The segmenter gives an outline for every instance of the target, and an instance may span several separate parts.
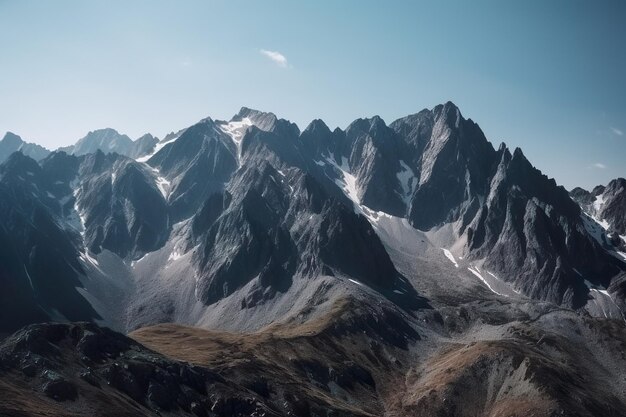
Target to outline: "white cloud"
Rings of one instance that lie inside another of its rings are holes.
[[[597,162],[599,163],[596,163],[592,165],[594,168],[601,169],[605,169],[608,167],[605,164],[601,163]]]
[[[279,67],[286,68],[288,67],[288,62],[286,57],[282,54],[280,52],[267,50],[263,49],[260,49],[259,52],[263,55],[271,60],[279,66]]]
[[[611,131],[616,135],[621,136],[625,135],[623,134],[625,133],[621,130],[617,128],[613,127],[610,127]]]

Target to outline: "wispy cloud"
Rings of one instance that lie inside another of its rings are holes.
[[[594,168],[601,169],[605,169],[608,167],[605,164],[601,163],[597,162],[599,163],[595,163],[591,166]]]
[[[268,58],[280,67],[285,68],[289,67],[288,66],[288,62],[286,57],[281,53],[276,51],[272,51],[264,49],[260,49],[259,52],[263,55]]]
[[[621,130],[617,128],[613,127],[610,128],[610,129],[615,135],[619,136],[623,136],[624,134],[625,133]]]

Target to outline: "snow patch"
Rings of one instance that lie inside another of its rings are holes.
[[[84,242],[85,237],[86,227],[85,228],[86,220],[85,216],[80,210],[78,204],[78,200],[80,196],[80,188],[78,187],[74,189],[72,194],[75,200],[74,203],[74,213],[78,218],[78,222],[74,221],[74,225],[75,229],[79,232]],[[73,218],[69,221],[74,220]]]
[[[24,269],[30,286],[32,290],[34,290],[34,286],[32,280],[32,279],[27,269],[26,265],[24,265]]]
[[[332,158],[327,158],[323,161],[315,161],[316,165],[324,166],[328,164],[335,168],[341,174],[341,178],[337,178],[333,179],[336,185],[340,187],[343,190],[347,197],[355,203],[355,212],[361,212],[361,203],[358,194],[356,177],[350,173],[347,158],[342,156],[341,164],[339,164]]]
[[[101,268],[99,263],[97,259],[91,256],[88,249],[85,249],[85,251],[80,253],[80,258],[85,264],[89,264],[99,272],[102,274],[106,274],[105,273]]]
[[[156,183],[156,184],[159,190],[165,199],[167,199],[169,194],[170,186],[170,182],[166,178],[159,175],[157,170]]]
[[[132,268],[147,257],[150,253],[146,253],[140,258],[136,260],[132,261],[131,262],[131,268]]]
[[[249,127],[253,125],[252,120],[246,117],[239,121],[233,121],[220,125],[221,131],[229,136],[232,140],[236,146],[237,150],[237,158],[240,159],[241,157],[241,145],[243,138]]]
[[[626,260],[626,253],[613,249],[609,249],[613,246],[606,240],[606,234],[610,226],[606,220],[601,220],[587,213],[581,213],[581,218],[584,226],[590,236],[592,237],[611,254],[615,257],[622,260]]]
[[[503,294],[502,294],[494,290],[487,280],[484,278],[480,272],[479,268],[476,266],[471,266],[467,268],[469,269],[468,270],[481,280],[487,287],[489,290],[498,295],[505,296],[507,295]]]
[[[593,207],[594,211],[595,214],[599,213],[603,207],[605,198],[604,199],[604,194],[601,194],[597,196],[593,203]]]
[[[445,256],[458,268],[459,266],[456,260],[452,254],[448,249],[442,248],[441,248],[443,251]]]
[[[88,253],[90,252],[86,251],[85,252],[80,254],[80,258],[87,262],[88,262],[96,266],[99,266],[98,260],[94,258]]]
[[[136,159],[137,162],[142,162],[144,163],[161,150],[162,148],[178,139],[181,135],[177,135],[166,141],[161,142],[157,143],[155,147],[152,152]]]
[[[509,283],[509,288],[515,293],[519,295],[522,295],[520,291],[514,288],[512,284],[511,286]],[[490,275],[496,280],[502,282],[504,282],[494,274],[489,271],[485,271]],[[507,296],[506,294],[503,295]]]
[[[400,182],[402,189],[402,198],[406,205],[409,206],[411,198],[413,194],[414,187],[417,181],[413,171],[404,161],[400,161],[401,169],[397,174],[398,181]]]
[[[176,250],[175,250],[169,255],[168,260],[169,261],[175,261],[181,258],[183,255],[182,253]]]

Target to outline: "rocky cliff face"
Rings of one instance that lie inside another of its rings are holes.
[[[76,232],[62,226],[60,207],[52,194],[44,190],[54,185],[41,167],[33,160],[18,152],[13,154],[0,168],[0,243],[0,282],[2,286],[0,308],[0,327],[4,330],[17,328],[28,323],[50,320],[67,320],[96,319],[98,315],[77,289],[83,286],[79,278],[84,272],[80,260],[80,239]]]
[[[36,187],[47,213],[70,234],[74,263],[82,254],[112,253],[123,262],[133,263],[123,274],[141,280],[144,293],[157,298],[142,300],[136,311],[154,311],[153,302],[177,305],[166,309],[166,317],[187,317],[208,306],[249,309],[273,304],[284,295],[292,307],[300,304],[289,291],[309,299],[314,288],[330,276],[336,284],[353,281],[403,305],[421,305],[420,297],[390,256],[407,250],[419,235],[426,246],[445,248],[452,259],[461,259],[465,269],[492,286],[506,286],[515,294],[579,309],[593,303],[620,305],[618,280],[626,267],[610,235],[599,239],[595,232],[601,217],[609,219],[619,228],[624,181],[616,180],[594,195],[579,194],[600,218],[586,216],[563,188],[534,168],[518,148],[512,152],[503,144],[496,151],[475,122],[466,119],[451,102],[400,119],[388,125],[379,117],[355,120],[346,130],[331,131],[321,120],[314,121],[301,133],[297,126],[270,113],[244,108],[229,121],[204,120],[157,143],[149,135],[135,143],[111,130],[91,132],[73,152],[94,145],[95,152],[73,157],[57,151],[39,164],[29,159],[24,162],[46,173],[47,183]],[[152,288],[134,263],[147,255],[165,257],[158,272],[166,285],[184,257],[184,283],[175,302],[162,287]],[[103,147],[113,150],[140,142],[147,153],[135,159],[98,150]],[[184,307],[184,296],[190,292],[201,307]],[[21,180],[7,174],[3,180],[13,186]],[[482,267],[493,278],[491,285],[479,271]]]
[[[465,118],[454,104],[446,103],[387,124],[379,117],[355,120],[346,130],[330,130],[322,120],[314,120],[304,131],[271,113],[244,108],[229,121],[203,120],[161,140],[142,138],[141,152],[123,154],[101,150],[129,142],[114,136],[82,155],[54,152],[39,161],[15,151],[0,168],[0,333],[12,332],[22,325],[42,321],[89,321],[93,323],[30,325],[0,342],[0,415],[61,415],[68,410],[77,415],[286,415],[370,415],[514,416],[541,415],[622,416],[626,398],[625,371],[626,254],[623,247],[624,181],[619,179],[589,192],[578,188],[570,194],[534,167],[520,149],[494,148],[474,122]],[[130,333],[141,343],[95,325],[93,321]],[[205,329],[168,325],[147,326],[167,322],[191,325]]]
[[[154,174],[144,166],[132,160],[112,154],[106,155],[99,151],[83,157],[78,174],[79,185],[75,191],[76,209],[81,217],[86,247],[92,252],[96,254],[106,249],[124,258],[129,257],[135,259],[162,246],[167,239],[169,228],[169,219],[167,206],[163,195],[155,181]]]
[[[590,192],[579,187],[575,188],[570,192],[570,196],[581,206],[584,211],[595,217],[600,221],[604,221],[609,232],[614,232],[620,235],[626,235],[626,179],[622,178],[618,178],[609,182],[607,186],[597,186]]]

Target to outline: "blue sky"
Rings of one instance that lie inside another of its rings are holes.
[[[604,1],[328,1],[61,1],[0,0],[0,131],[10,131],[51,148],[72,143],[90,130],[110,126],[134,138],[146,132],[162,136],[207,116],[228,120],[242,105],[274,112],[305,127],[313,118],[322,118],[332,127],[346,127],[353,119],[379,114],[387,122],[452,99],[466,116],[478,122],[495,146],[504,140],[511,148],[519,146],[536,166],[568,188],[578,185],[590,187],[626,173],[626,1]]]

